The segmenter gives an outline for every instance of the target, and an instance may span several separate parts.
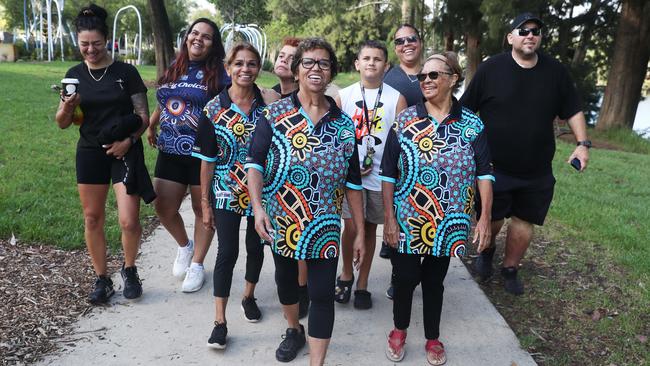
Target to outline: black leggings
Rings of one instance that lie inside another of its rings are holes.
[[[393,307],[394,327],[403,331],[409,327],[411,314],[413,293],[418,284],[422,283],[423,311],[423,320],[426,339],[431,340],[439,338],[440,319],[442,309],[444,288],[443,282],[448,270],[450,261],[450,257],[438,257],[427,255],[423,256],[411,254],[394,253],[390,260],[393,266],[393,284],[394,288]]]
[[[214,296],[223,298],[229,297],[231,288],[233,272],[234,267],[238,258],[239,250],[239,229],[242,216],[231,211],[220,209],[213,209],[218,241],[218,250],[213,274]],[[264,259],[263,245],[255,229],[254,217],[250,216],[247,220],[246,237],[245,241],[247,254],[246,261],[246,265],[245,280],[254,284],[258,282]]]
[[[338,262],[338,258],[330,259],[312,259],[306,260],[308,271],[308,280],[307,284],[308,292],[311,303],[309,310],[308,331],[309,336],[320,339],[329,339],[332,335],[334,320],[334,300],[335,282]],[[282,256],[274,252],[273,256],[276,268],[275,277],[279,299],[282,305],[292,305],[299,303],[298,288],[298,260]]]

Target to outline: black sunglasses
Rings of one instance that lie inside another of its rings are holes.
[[[394,40],[394,44],[397,46],[399,45],[403,45],[407,43],[416,43],[419,39],[417,35],[413,35],[409,36],[397,38]]]
[[[307,69],[311,70],[317,63],[321,70],[329,70],[331,67],[331,61],[328,59],[322,59],[316,60],[312,58],[302,58],[300,61],[301,65],[306,69]]]
[[[541,30],[542,29],[534,27],[536,28],[518,28],[518,35],[524,37],[528,36],[531,32],[533,35],[534,36],[538,36],[541,34]]]
[[[421,73],[417,74],[417,77],[418,81],[423,82],[425,81],[428,76],[431,80],[437,80],[440,74],[453,75],[453,73],[438,71],[431,71],[427,73]]]

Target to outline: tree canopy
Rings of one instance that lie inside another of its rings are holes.
[[[609,119],[615,119],[612,125],[631,126],[641,90],[636,85],[641,85],[647,72],[648,56],[650,52],[650,7],[648,0],[432,0],[321,0],[317,2],[310,0],[210,0],[217,7],[219,21],[258,24],[265,30],[271,54],[278,49],[282,39],[288,36],[320,36],[326,38],[334,47],[344,70],[352,70],[358,45],[367,38],[387,42],[391,62],[397,62],[391,46],[392,33],[403,22],[412,23],[421,30],[426,53],[444,49],[459,52],[468,82],[481,61],[492,55],[508,50],[505,38],[511,20],[516,14],[527,11],[537,14],[544,22],[542,51],[559,60],[569,69],[585,104],[587,118],[594,122],[604,87],[615,75],[619,86],[610,88],[610,95],[626,95],[606,100],[608,104],[621,102],[624,106],[612,107]],[[185,26],[188,9],[192,6],[181,0],[165,0],[171,31],[175,35]],[[8,15],[4,17],[8,27],[23,27],[23,0],[0,0]],[[128,3],[136,6],[145,14],[146,0],[95,0],[97,4],[105,7],[112,17],[118,8]],[[79,8],[88,2],[80,0],[66,0],[65,20],[72,20]],[[131,14],[121,18],[119,30],[135,32],[136,22]],[[152,33],[151,18],[144,16],[142,27]],[[626,68],[624,64],[632,56],[638,61],[633,68]],[[633,93],[624,93],[626,85],[634,85]],[[610,75],[610,70],[617,67],[618,72]],[[613,47],[621,42],[628,46]]]

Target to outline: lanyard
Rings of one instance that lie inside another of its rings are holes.
[[[365,90],[364,86],[360,83],[362,99],[362,108],[364,113],[365,121],[366,126],[368,130],[368,135],[370,135],[371,127],[371,122],[369,116],[369,109],[368,111],[365,95]],[[383,88],[383,82],[379,88],[377,94],[373,110],[376,115],[377,111]],[[374,120],[374,115],[373,118]]]

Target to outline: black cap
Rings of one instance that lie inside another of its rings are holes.
[[[517,29],[518,28],[524,24],[530,21],[537,23],[541,29],[544,25],[540,18],[529,12],[525,12],[520,14],[513,19],[511,23],[511,30]]]

